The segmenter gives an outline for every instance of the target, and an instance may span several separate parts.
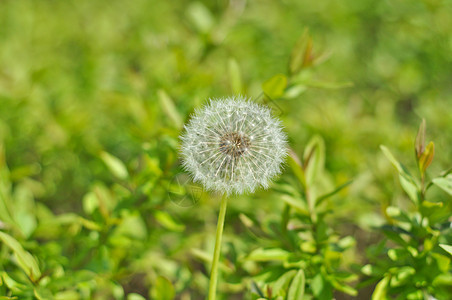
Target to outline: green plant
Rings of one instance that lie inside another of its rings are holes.
[[[250,95],[255,103],[267,104],[284,124],[293,152],[282,176],[265,191],[257,189],[254,194],[229,197],[218,263],[217,300],[240,300],[254,297],[309,298],[333,295],[337,300],[381,298],[445,298],[450,289],[450,204],[450,173],[440,171],[451,166],[452,151],[451,83],[450,0],[401,1],[347,0],[224,1],[68,0],[6,0],[0,1],[0,282],[0,299],[159,300],[199,300],[207,296],[220,200],[211,199],[199,184],[190,182],[179,161],[180,134],[191,113],[208,99],[236,95]],[[413,129],[421,116],[428,120],[429,134],[435,137],[435,159],[428,167],[433,147],[418,138],[416,161],[408,158],[412,152]],[[384,143],[411,172],[410,176],[402,172],[401,185],[378,146]],[[316,169],[314,156],[309,158],[312,147],[322,150],[323,171],[304,187],[301,172]],[[354,182],[334,194],[352,178]],[[235,134],[232,140],[243,140]]]
[[[244,259],[253,263],[250,272],[258,274],[253,274],[254,281],[252,285],[253,299],[332,299],[334,291],[339,291],[353,296],[357,296],[357,290],[348,284],[357,280],[357,276],[350,271],[350,267],[343,259],[343,252],[353,250],[356,240],[351,236],[341,236],[337,234],[326,219],[334,212],[333,206],[329,203],[329,198],[339,193],[352,182],[347,182],[331,189],[331,184],[327,179],[324,167],[325,159],[325,146],[323,141],[318,135],[309,142],[304,151],[302,158],[298,157],[294,151],[290,152],[289,164],[296,180],[289,179],[277,187],[278,194],[277,199],[285,203],[283,213],[280,220],[273,220],[266,224],[262,224],[242,214],[241,219],[245,226],[259,237],[261,247],[252,250]]]
[[[451,255],[452,233],[451,227],[452,195],[452,180],[451,169],[443,172],[437,177],[430,180],[426,171],[432,162],[434,155],[434,142],[426,144],[425,139],[425,119],[420,126],[414,147],[419,173],[418,179],[410,173],[407,168],[398,161],[385,146],[381,146],[382,151],[398,172],[398,176],[402,187],[411,202],[411,211],[393,205],[385,207],[385,215],[388,222],[380,228],[386,239],[368,249],[368,253],[371,263],[366,265],[361,269],[362,273],[369,277],[368,281],[378,281],[373,294],[373,299],[385,299],[389,297],[399,299],[449,299],[452,292]],[[436,186],[447,194],[437,194],[429,191]]]

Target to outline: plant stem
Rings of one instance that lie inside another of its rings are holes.
[[[227,205],[227,196],[223,194],[221,202],[216,232],[215,245],[211,271],[210,278],[208,300],[215,300],[216,296],[216,290],[218,274],[218,268],[220,253],[222,236],[223,230],[226,211]]]

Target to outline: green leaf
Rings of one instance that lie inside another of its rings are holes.
[[[263,292],[254,280],[252,280],[251,283],[251,291],[264,299],[266,299],[262,297],[264,297],[264,293]],[[261,299],[262,298],[258,298],[257,300]]]
[[[73,290],[69,290],[67,291],[63,291],[56,294],[55,293],[54,300],[77,300],[81,299],[79,294],[77,291]]]
[[[19,242],[15,239],[9,235],[5,233],[0,231],[0,240],[13,251],[14,255],[16,258],[19,265],[33,282],[41,276],[41,272],[39,268],[38,264],[33,256],[29,252],[25,251]]]
[[[452,246],[450,245],[443,244],[439,244],[440,247],[442,248],[451,255],[452,255]]]
[[[376,265],[367,264],[361,268],[361,272],[366,275],[369,276],[373,276],[373,277],[382,275],[385,271],[383,268],[375,266]]]
[[[405,172],[404,168],[397,160],[386,146],[382,145],[380,145],[380,148],[386,157],[393,165],[397,170],[399,173],[403,173]]]
[[[450,174],[445,177],[439,177],[432,180],[433,183],[440,188],[452,196],[452,174]]]
[[[295,74],[299,72],[302,68],[303,64],[303,60],[305,52],[306,46],[306,40],[307,42],[309,35],[308,36],[308,31],[306,28],[303,33],[293,48],[291,54],[289,62],[289,70],[291,74]]]
[[[24,212],[18,211],[15,218],[17,221],[17,223],[21,230],[25,238],[29,238],[37,227],[37,223],[36,218],[34,214],[29,212]]]
[[[410,235],[410,233],[400,227],[388,225],[382,225],[381,228],[386,237],[387,237],[398,244],[404,246],[409,246],[408,242],[404,240],[401,236],[401,234]]]
[[[295,209],[301,213],[306,216],[308,216],[310,215],[308,209],[306,205],[306,202],[301,199],[296,199],[293,197],[289,195],[281,195],[280,198],[281,199],[290,206]]]
[[[252,219],[251,219],[246,215],[242,213],[240,213],[239,216],[239,218],[245,226],[249,228],[254,226],[254,223]]]
[[[114,235],[125,236],[133,239],[144,240],[147,235],[146,225],[142,219],[138,212],[124,211],[121,217],[121,221],[120,222],[114,231]]]
[[[162,276],[158,276],[154,283],[154,284],[151,289],[151,298],[153,299],[166,300],[173,300],[175,296],[175,291],[173,286],[171,282],[166,278]]]
[[[333,278],[332,283],[333,287],[337,290],[352,296],[357,296],[358,292],[356,289],[348,285],[341,282],[335,278]]]
[[[394,219],[402,222],[409,223],[411,222],[410,219],[406,213],[402,211],[399,207],[392,206],[388,206],[386,209],[386,214],[390,217]]]
[[[258,248],[253,251],[247,256],[247,260],[256,261],[284,261],[288,258],[290,253],[280,248],[274,248],[266,249],[262,248]]]
[[[4,147],[0,142],[0,220],[10,226],[15,228],[17,225],[15,221],[12,216],[13,214],[13,202],[11,198],[11,184],[9,176],[9,171],[6,165]]]
[[[297,274],[297,270],[290,270],[286,272],[275,281],[272,285],[272,291],[274,295],[285,295],[286,293],[287,288],[295,275]]]
[[[394,261],[402,261],[407,258],[408,258],[410,254],[409,253],[405,248],[400,248],[394,249],[394,248],[388,250],[387,254],[390,259]]]
[[[231,58],[228,62],[228,70],[230,81],[231,86],[233,93],[238,94],[239,94],[243,92],[242,79],[240,68],[236,60]]]
[[[448,256],[442,255],[443,254],[433,252],[431,255],[436,261],[438,268],[441,272],[446,273],[450,271],[450,268],[451,260]]]
[[[383,300],[387,299],[386,295],[387,293],[387,289],[390,278],[389,275],[387,275],[377,284],[374,291],[372,295],[372,300]]]
[[[73,225],[78,224],[90,230],[99,231],[101,231],[101,226],[96,223],[92,221],[79,216],[73,213],[68,213],[66,214],[62,214],[57,216],[55,220],[59,225]]]
[[[103,183],[97,183],[92,187],[92,191],[91,191],[83,197],[83,207],[86,213],[92,214],[97,208],[102,216],[106,219],[108,219],[113,211],[117,204],[117,200],[115,196]]]
[[[131,293],[127,295],[127,300],[145,300],[147,299],[142,296],[138,294],[134,293]],[[167,299],[169,299],[168,297]]]
[[[332,289],[331,285],[326,278],[325,279],[322,273],[318,273],[312,280],[311,282],[311,286],[313,293],[314,296],[318,299],[332,299]]]
[[[262,87],[263,91],[269,98],[274,99],[280,98],[284,93],[284,91],[287,86],[288,80],[286,76],[282,74],[277,74],[263,83]]]
[[[304,93],[307,89],[306,85],[301,84],[297,84],[287,88],[284,95],[285,98],[289,98],[290,99],[298,97],[300,94]]]
[[[308,253],[314,254],[317,250],[317,248],[315,242],[311,241],[301,241],[300,246],[300,248],[303,252]]]
[[[402,210],[401,212],[400,208],[392,206],[388,206],[386,209],[386,214],[391,217],[397,217],[401,215],[402,214]]]
[[[350,236],[345,236],[345,237],[339,240],[337,244],[340,248],[344,250],[349,249],[356,245],[356,240],[354,237]]]
[[[201,249],[193,248],[190,251],[192,255],[201,260],[209,264],[211,264],[212,260],[212,254]],[[232,273],[235,271],[234,270],[230,264],[223,263],[220,259],[219,264],[219,269],[227,273]]]
[[[208,33],[213,28],[214,22],[214,18],[212,14],[205,5],[200,2],[192,2],[188,7],[187,11],[187,15],[189,19],[200,33]]]
[[[27,286],[18,282],[17,282],[9,276],[6,272],[1,272],[0,270],[0,279],[4,285],[14,292],[19,292],[24,290],[27,289]]]
[[[404,293],[404,297],[407,297],[404,299],[411,300],[416,300],[425,299],[429,299],[430,297],[429,298],[425,297],[424,292],[421,290],[420,289],[414,290],[414,288],[413,287],[413,291],[409,290],[405,290]]]
[[[129,175],[127,169],[121,160],[114,156],[104,151],[100,152],[100,157],[105,164],[113,175],[118,178],[121,179],[126,179]]]
[[[323,202],[325,200],[341,191],[343,189],[350,185],[350,184],[354,181],[350,180],[341,185],[337,187],[332,191],[328,193],[317,198],[316,202],[316,206],[317,206]]]
[[[409,266],[405,266],[397,269],[396,275],[392,277],[390,281],[390,286],[393,287],[400,286],[404,285],[407,281],[409,281],[412,276],[416,273],[415,269]]]
[[[413,178],[409,178],[403,174],[399,174],[399,180],[400,182],[402,187],[409,197],[414,203],[418,203],[419,201],[419,187],[413,182],[415,181],[411,179]]]
[[[52,293],[48,289],[41,287],[35,287],[33,291],[34,292],[34,296],[39,300],[44,300],[53,299],[53,297]]]
[[[404,166],[400,163],[397,160],[392,154],[388,148],[382,145],[379,146],[386,157],[392,164],[397,170],[399,174],[399,179],[402,187],[412,201],[417,204],[419,201],[419,187],[412,176]]]
[[[306,180],[305,173],[302,167],[300,159],[298,157],[295,152],[290,149],[289,152],[288,161],[289,165],[297,178],[302,186],[305,187],[306,185]]]
[[[37,222],[35,214],[36,204],[31,189],[25,184],[20,184],[15,187],[13,196],[14,218],[19,228],[25,239],[29,238],[37,227]]]
[[[302,269],[300,269],[295,276],[291,283],[288,291],[287,300],[300,300],[303,298],[305,289],[305,275]]]
[[[443,285],[448,287],[452,286],[452,274],[450,273],[445,273],[437,275],[433,281],[432,285],[436,287],[436,286],[440,286]]]
[[[84,212],[90,215],[95,211],[95,209],[99,207],[99,202],[97,197],[95,193],[93,192],[89,192],[83,197],[82,201]]]
[[[245,225],[250,232],[251,233],[257,237],[261,237],[260,238],[268,236],[266,235],[268,234],[264,232],[260,224],[254,221],[246,215],[242,213],[240,213],[239,216],[240,221]]]
[[[178,232],[181,232],[185,230],[185,226],[176,221],[173,217],[166,212],[158,210],[154,212],[154,215],[158,223],[167,229]]]
[[[444,206],[443,202],[432,202],[425,200],[422,202],[422,206],[426,208],[440,208]]]
[[[306,180],[306,185],[309,186],[316,180],[318,175],[319,175],[323,172],[325,161],[325,145],[323,140],[321,136],[315,135],[310,141],[306,147],[303,157],[304,163],[305,172]]]
[[[177,128],[182,128],[183,124],[182,118],[175,105],[174,102],[170,97],[164,90],[160,89],[157,93],[159,99],[160,107],[161,105],[163,111],[170,120],[171,120],[173,125]]]

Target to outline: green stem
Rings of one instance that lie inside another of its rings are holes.
[[[210,277],[208,300],[215,300],[216,296],[216,289],[218,274],[218,268],[220,253],[222,236],[223,230],[226,211],[227,205],[227,197],[228,196],[224,195],[221,201],[219,214],[216,232],[215,246]]]

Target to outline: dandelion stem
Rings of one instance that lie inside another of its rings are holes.
[[[216,232],[215,245],[211,271],[210,278],[208,300],[215,300],[216,296],[216,289],[218,274],[218,268],[220,253],[222,236],[223,230],[226,211],[227,205],[227,196],[223,194],[221,202]]]

